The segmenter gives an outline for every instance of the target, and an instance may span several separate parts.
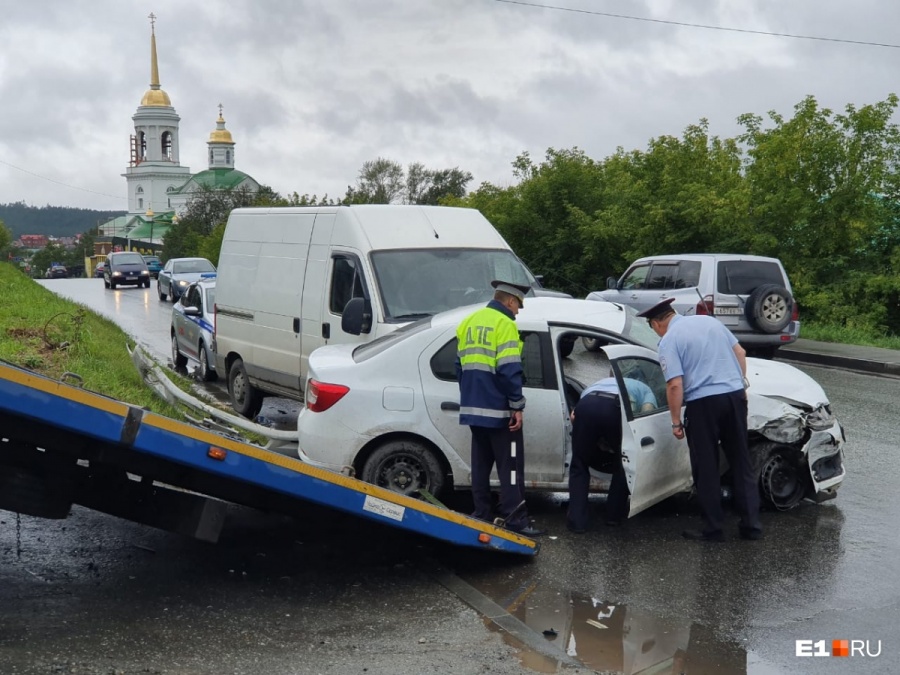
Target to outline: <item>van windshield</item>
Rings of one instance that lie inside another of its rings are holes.
[[[534,277],[521,261],[510,250],[462,249],[448,249],[402,250],[376,251],[371,253],[372,264],[379,286],[386,322],[405,322],[469,304],[484,303],[494,295],[489,282],[496,279],[533,287],[536,283]]]

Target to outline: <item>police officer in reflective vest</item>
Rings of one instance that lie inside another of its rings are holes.
[[[457,329],[458,348],[457,367],[460,392],[460,423],[469,426],[472,432],[471,455],[471,475],[475,517],[490,522],[492,518],[490,479],[491,468],[496,463],[500,486],[499,513],[508,528],[528,536],[543,534],[530,524],[524,504],[524,454],[522,424],[526,400],[523,394],[522,345],[514,319],[522,305],[529,287],[496,280],[490,283],[495,290],[493,300],[464,320]]]

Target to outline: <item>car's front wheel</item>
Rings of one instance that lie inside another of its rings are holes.
[[[251,385],[242,359],[236,359],[232,364],[228,374],[228,389],[232,404],[234,410],[245,417],[252,420],[258,415],[262,407],[263,397],[261,392]]]
[[[210,367],[209,362],[210,356],[204,343],[202,341],[199,346],[199,373],[202,380],[206,382],[217,380],[217,374],[215,370]]]
[[[184,368],[187,363],[187,357],[179,352],[177,337],[173,331],[171,338],[172,359],[176,368]]]
[[[162,285],[158,281],[157,285],[158,295],[160,301],[165,301],[167,297],[167,294],[163,292]]]
[[[759,483],[764,503],[778,510],[788,510],[798,505],[806,493],[809,485],[809,473],[805,466],[805,459],[795,450],[787,446],[775,444],[761,444],[753,449],[761,459],[759,477]]]
[[[445,479],[440,462],[433,451],[419,442],[411,440],[394,440],[385,443],[374,451],[367,459],[361,471],[362,480],[396,492],[410,496],[417,496],[420,490],[425,490],[436,496],[444,489]]]

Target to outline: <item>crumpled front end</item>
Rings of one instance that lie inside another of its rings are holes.
[[[821,396],[815,405],[763,395],[749,394],[748,430],[769,442],[757,443],[755,447],[760,468],[760,478],[763,495],[778,509],[792,508],[805,497],[820,503],[834,498],[846,472],[843,463],[844,430],[834,416],[829,403],[820,389]]]

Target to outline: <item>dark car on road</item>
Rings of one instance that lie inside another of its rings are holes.
[[[60,278],[68,278],[68,272],[65,266],[59,265],[54,265],[49,268],[45,274],[45,278],[49,279]]]
[[[152,278],[157,278],[159,273],[162,269],[162,264],[158,256],[146,256],[142,256],[148,267],[148,269]]]
[[[113,290],[119,285],[132,285],[150,287],[150,273],[142,256],[135,252],[116,252],[108,254],[103,275],[105,287]]]

